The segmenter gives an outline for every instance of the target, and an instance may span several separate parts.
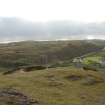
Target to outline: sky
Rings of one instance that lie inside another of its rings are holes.
[[[0,17],[14,17],[23,18],[23,19],[36,22],[39,21],[43,22],[57,20],[69,20],[83,22],[100,22],[105,21],[105,12],[104,14],[105,6],[105,0],[0,0]]]
[[[104,14],[105,8],[105,0],[0,0],[0,42],[7,42],[25,40],[55,40],[62,39],[60,40],[77,39],[105,39],[105,12]],[[82,33],[82,35],[78,35],[74,34],[77,32],[78,33]],[[89,34],[89,35],[86,34],[90,33]]]

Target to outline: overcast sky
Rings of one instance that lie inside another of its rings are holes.
[[[0,0],[0,16],[3,17],[16,17],[23,18],[27,20],[34,21],[39,21],[43,22],[55,20],[69,20],[85,22],[98,22],[105,21],[105,12],[104,14],[105,8],[105,0]]]
[[[105,39],[105,0],[0,0],[0,42],[9,42],[13,41],[30,40],[57,40],[62,39],[60,40],[73,39]]]

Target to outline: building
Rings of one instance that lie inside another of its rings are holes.
[[[105,67],[105,58],[102,58],[100,61],[101,66],[104,67]]]
[[[83,61],[81,57],[76,57],[78,58],[74,58],[73,61],[74,66],[77,67],[82,68],[83,66]]]

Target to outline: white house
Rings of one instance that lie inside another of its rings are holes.
[[[83,60],[79,57],[75,58],[74,58],[72,62],[75,64],[73,65],[80,68],[83,67]]]
[[[101,66],[105,67],[105,58],[102,58],[100,62]]]

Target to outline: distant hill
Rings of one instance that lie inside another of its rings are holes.
[[[88,54],[86,53],[102,50],[105,45],[105,41],[97,40],[91,40],[93,41],[85,40],[75,40],[73,41],[38,41],[29,41],[17,42],[5,44],[0,44],[0,67],[9,68],[16,68],[22,66],[39,65],[44,65],[48,64],[51,65],[60,62],[68,61],[74,58],[75,57],[82,56],[84,54]]]

